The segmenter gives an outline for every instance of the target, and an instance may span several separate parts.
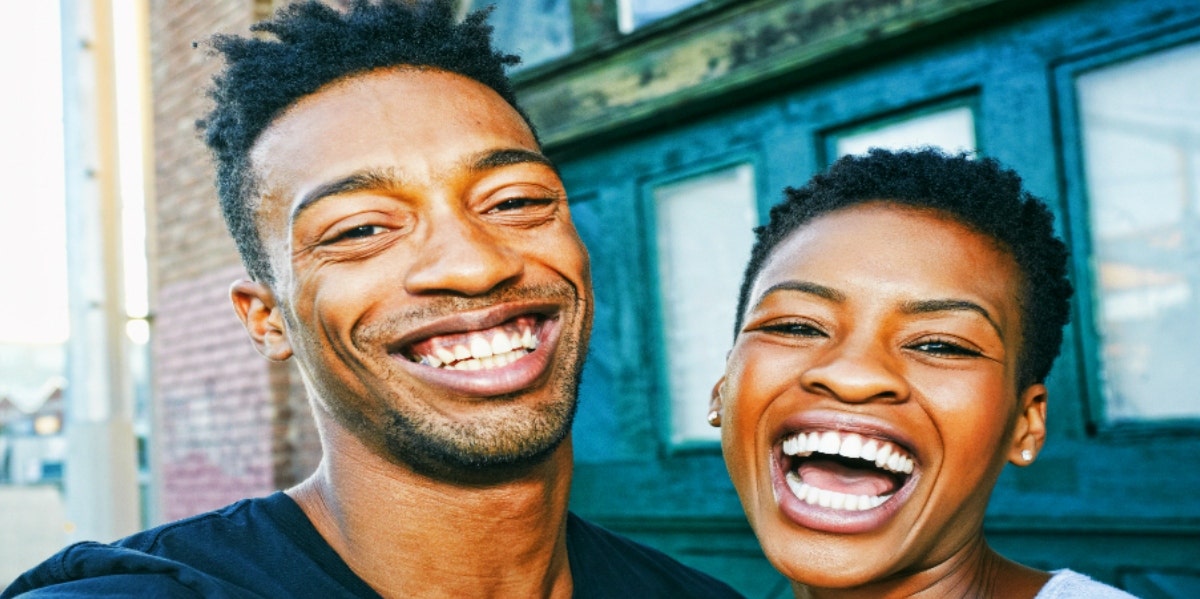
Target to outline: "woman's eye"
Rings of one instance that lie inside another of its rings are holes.
[[[935,355],[951,357],[969,357],[982,355],[979,351],[965,347],[962,345],[942,340],[933,340],[916,343],[909,348],[925,353]]]
[[[775,324],[770,324],[760,327],[760,330],[772,333],[800,337],[817,337],[825,335],[823,331],[807,323],[779,323]]]

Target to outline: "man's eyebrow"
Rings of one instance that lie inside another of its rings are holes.
[[[942,312],[965,311],[974,312],[983,316],[1002,339],[1003,335],[1000,325],[988,310],[982,306],[972,301],[959,299],[931,299],[929,300],[914,300],[903,303],[901,310],[903,313],[912,315]]]
[[[367,189],[383,189],[401,187],[401,178],[394,172],[389,169],[367,168],[350,174],[319,186],[303,195],[292,211],[292,220],[296,219],[302,211],[320,200],[331,196],[349,193]]]
[[[402,187],[402,179],[393,169],[375,168],[367,168],[350,174],[319,186],[303,195],[292,211],[292,219],[295,220],[302,211],[323,198],[370,189],[384,189]],[[561,177],[556,166],[549,158],[538,152],[517,148],[484,151],[467,160],[467,165],[470,170],[478,172],[519,164],[532,163],[543,165],[554,171],[555,175]]]
[[[773,285],[765,290],[758,298],[749,310],[753,310],[759,307],[765,299],[776,292],[785,291],[791,291],[814,295],[823,299],[838,303],[844,302],[846,297],[843,293],[835,289],[815,283],[806,281],[788,280]]]
[[[541,164],[553,170],[555,174],[559,175],[556,165],[544,155],[538,152],[520,148],[507,148],[483,152],[475,156],[473,160],[468,161],[471,169],[475,171],[484,171],[502,167],[526,163]]]

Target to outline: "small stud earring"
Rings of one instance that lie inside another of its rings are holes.
[[[707,415],[707,422],[713,427],[720,427],[721,422],[720,413],[716,410],[711,410]]]
[[[1028,449],[1021,450],[1021,456],[1024,461],[1029,462],[1033,462],[1034,455],[1032,451]]]

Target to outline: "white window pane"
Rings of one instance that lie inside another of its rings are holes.
[[[1102,338],[1101,354],[1106,413],[1112,421],[1200,417],[1200,399],[1191,380],[1200,369],[1200,76],[1200,44],[1193,44],[1088,72],[1077,79],[1082,131],[1097,311],[1097,326]]]
[[[652,195],[656,205],[657,255],[672,422],[671,441],[676,443],[719,440],[718,430],[709,426],[705,420],[712,388],[723,372],[726,353],[731,345],[738,289],[753,240],[752,228],[758,223],[753,168],[747,164],[657,187]]]
[[[494,27],[494,44],[503,51],[519,55],[523,60],[516,70],[534,66],[569,54],[573,48],[573,30],[570,0],[506,0],[499,2],[492,0],[470,0],[467,4],[472,9],[494,7],[488,22]]]
[[[870,148],[877,147],[894,150],[927,146],[938,147],[950,153],[968,152],[976,150],[974,116],[970,107],[960,106],[877,125],[871,125],[841,133],[836,138],[836,156],[866,154]]]
[[[618,10],[619,28],[622,33],[628,33],[648,23],[655,21],[693,5],[698,4],[701,0],[618,0]]]

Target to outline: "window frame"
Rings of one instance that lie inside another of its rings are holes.
[[[903,105],[881,113],[866,116],[849,122],[826,128],[819,132],[820,161],[826,168],[840,157],[837,151],[838,139],[848,133],[854,133],[872,125],[880,129],[909,120],[959,108],[966,108],[970,111],[972,119],[971,126],[974,139],[974,155],[985,155],[985,142],[982,136],[979,89],[973,88],[948,95]]]
[[[1113,41],[1101,46],[1065,56],[1051,62],[1052,101],[1056,103],[1061,166],[1060,194],[1064,203],[1065,240],[1071,252],[1071,273],[1075,288],[1071,327],[1075,329],[1076,349],[1079,354],[1079,385],[1085,427],[1088,435],[1101,438],[1124,437],[1151,437],[1167,432],[1200,433],[1200,417],[1145,420],[1129,420],[1113,421],[1108,418],[1104,384],[1103,336],[1097,319],[1100,307],[1096,291],[1099,285],[1093,266],[1094,245],[1091,235],[1090,203],[1083,146],[1083,124],[1076,81],[1082,75],[1127,61],[1134,60],[1190,44],[1200,43],[1200,22],[1192,22],[1164,31],[1146,31],[1135,37]]]
[[[647,275],[649,296],[653,299],[653,305],[648,308],[645,323],[648,327],[647,339],[650,343],[654,372],[651,378],[652,395],[655,399],[651,407],[658,442],[665,456],[685,455],[695,453],[720,453],[720,440],[693,440],[678,442],[673,441],[674,425],[674,399],[671,395],[671,387],[666,330],[666,317],[663,304],[662,283],[658,276],[659,263],[657,215],[654,191],[657,187],[676,183],[744,165],[752,169],[754,201],[757,214],[756,226],[762,224],[771,204],[766,201],[767,193],[764,184],[764,166],[761,151],[743,149],[650,175],[638,181],[639,220],[642,224],[640,235],[644,248],[642,269]],[[730,329],[729,346],[733,344],[733,333]],[[714,373],[713,384],[721,374]]]

